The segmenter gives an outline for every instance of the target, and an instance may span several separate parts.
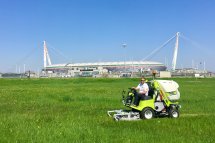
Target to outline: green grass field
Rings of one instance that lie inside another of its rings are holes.
[[[121,91],[129,87],[138,85],[139,79],[106,79],[81,78],[77,79],[0,79],[0,143],[14,142],[18,142],[22,143],[27,142],[76,142],[103,143],[122,142],[127,143],[144,142],[165,143],[169,142],[190,143],[188,142],[199,143],[210,143],[215,142],[215,79],[205,79],[179,78],[174,80],[179,83],[181,95],[180,103],[182,107],[180,110],[180,116],[178,119],[164,118],[156,118],[151,120],[129,121],[124,121],[116,122],[111,118],[107,116],[107,110],[122,109],[126,108],[121,104]]]

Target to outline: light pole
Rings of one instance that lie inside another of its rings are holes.
[[[126,64],[125,66],[126,58],[126,50],[127,44],[123,43],[125,44],[122,44],[123,49],[124,47],[124,74],[126,70]]]

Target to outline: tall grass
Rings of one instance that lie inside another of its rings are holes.
[[[129,122],[125,121],[119,122],[114,121],[105,113],[109,110],[126,108],[121,103],[121,91],[129,87],[137,85],[139,79],[104,79],[80,78],[78,79],[0,79],[0,142],[99,142],[124,142],[128,143],[141,142],[178,142],[182,143],[193,142],[215,142],[214,132],[215,132],[214,122],[215,118],[215,94],[214,90],[215,84],[215,79],[173,79],[180,84],[181,97],[180,102],[182,106],[180,118],[176,119],[164,118],[158,118],[150,120],[133,121]]]

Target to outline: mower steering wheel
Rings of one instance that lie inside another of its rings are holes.
[[[128,88],[131,92],[135,92],[136,90],[137,89],[130,87],[132,88]]]

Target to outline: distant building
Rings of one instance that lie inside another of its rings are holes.
[[[174,76],[183,76],[196,77],[198,75],[202,77],[204,77],[202,76],[206,77],[210,76],[208,71],[204,70],[200,70],[191,68],[186,68],[182,69],[176,69],[175,71],[171,73],[173,77]]]
[[[18,74],[19,73],[4,73],[0,76],[3,78],[21,78],[26,76],[22,73]]]
[[[171,72],[167,71],[160,71],[160,77],[163,78],[170,78],[171,76]]]

